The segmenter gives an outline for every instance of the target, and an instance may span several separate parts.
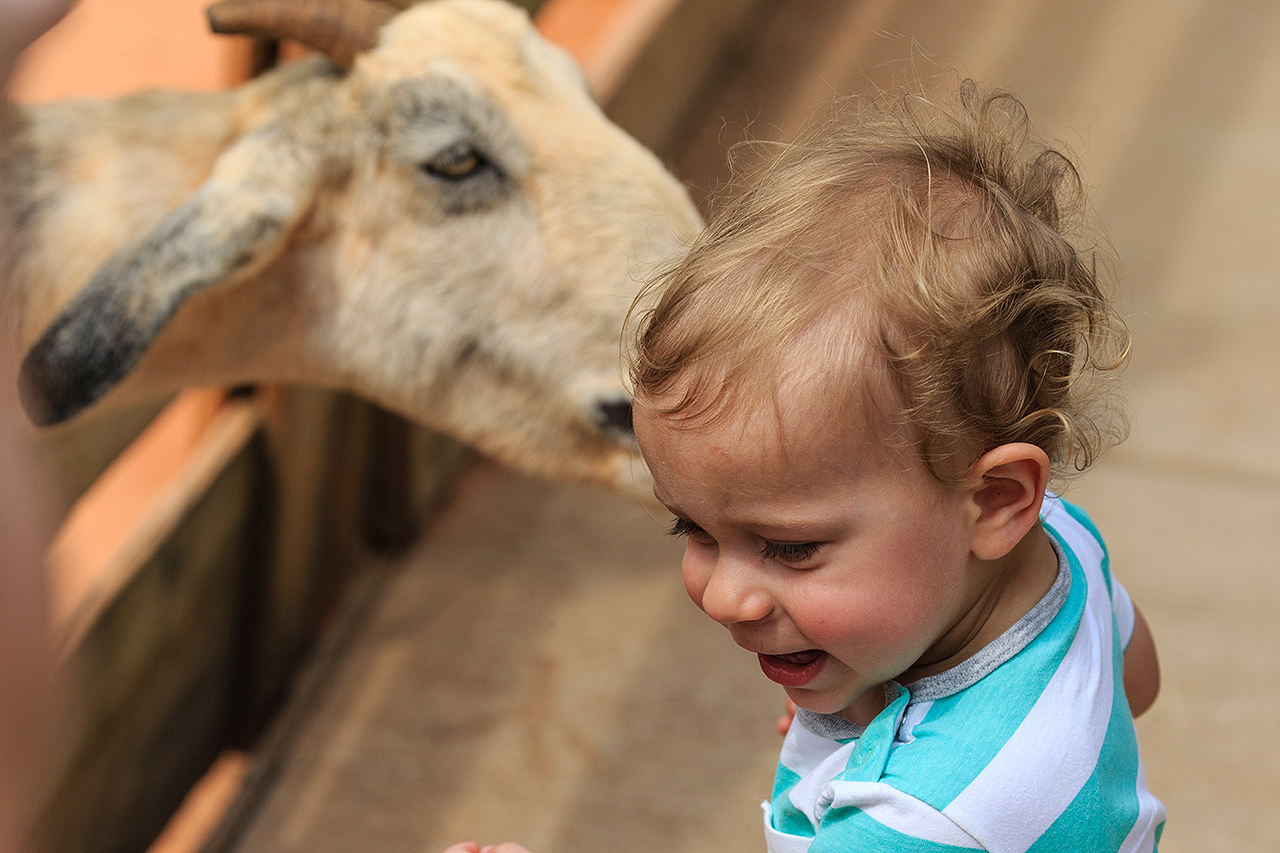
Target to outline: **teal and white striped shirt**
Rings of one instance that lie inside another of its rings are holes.
[[[771,802],[763,804],[769,853],[835,853],[974,850],[1091,853],[1154,852],[1164,824],[1164,807],[1147,789],[1133,724],[1122,684],[1122,655],[1134,628],[1133,606],[1122,586],[1112,579],[1103,540],[1082,509],[1049,495],[1041,517],[1059,556],[1059,577],[1043,600],[988,647],[951,670],[914,682],[909,690],[890,684],[887,707],[864,729],[840,718],[800,710],[783,745]]]

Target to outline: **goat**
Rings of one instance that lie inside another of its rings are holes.
[[[604,117],[573,58],[538,35],[524,12],[498,0],[438,0],[398,10],[378,0],[224,0],[208,10],[214,30],[291,37],[322,50],[224,93],[146,92],[111,101],[81,100],[24,109],[11,106],[3,156],[11,246],[12,317],[24,356],[17,381],[25,410],[36,424],[61,423],[110,393],[117,400],[157,396],[191,385],[287,381],[347,389],[449,434],[526,473],[644,493],[649,482],[629,434],[630,407],[619,366],[620,331],[645,268],[670,256],[701,224],[684,189],[649,152]]]

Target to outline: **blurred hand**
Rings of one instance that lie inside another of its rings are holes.
[[[5,79],[0,84],[6,82],[19,53],[62,18],[72,4],[73,0],[0,0],[0,71]]]
[[[779,734],[783,736],[787,734],[794,719],[796,711],[796,705],[788,698],[786,701],[786,710],[783,716],[779,717],[776,723]]]
[[[530,853],[520,845],[511,842],[482,847],[474,842],[463,842],[447,848],[443,853]]]
[[[0,329],[0,853],[25,851],[32,791],[39,788],[47,723],[52,716],[49,685],[51,667],[43,557],[49,531],[49,521],[42,512],[42,476],[24,439],[25,429],[12,385],[15,367],[9,360],[13,348],[6,329]],[[20,52],[62,17],[72,0],[0,0],[0,92],[6,84]],[[0,233],[0,271],[7,266],[7,235]],[[8,284],[0,278],[0,301]],[[6,177],[0,173],[0,188]]]

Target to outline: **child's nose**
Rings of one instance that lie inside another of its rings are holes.
[[[702,610],[715,621],[725,625],[762,620],[774,610],[772,600],[758,576],[758,571],[748,561],[729,557],[722,553],[715,563],[703,589],[699,604]]]

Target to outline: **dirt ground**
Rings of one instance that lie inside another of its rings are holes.
[[[1148,617],[1159,645],[1164,675],[1163,695],[1138,725],[1151,789],[1168,805],[1165,853],[1265,850],[1280,847],[1280,816],[1270,805],[1280,786],[1280,732],[1271,703],[1280,700],[1280,568],[1270,539],[1280,527],[1280,456],[1274,442],[1280,410],[1280,349],[1274,345],[1280,290],[1280,5],[1270,0],[1137,0],[809,1],[780,3],[767,33],[691,132],[682,173],[714,174],[722,148],[748,120],[757,135],[785,137],[832,95],[884,85],[914,67],[925,77],[947,68],[1018,93],[1041,131],[1078,151],[1122,268],[1121,294],[1135,343],[1126,380],[1133,412],[1133,435],[1071,490],[1108,536],[1116,570]],[[306,724],[237,849],[244,851],[436,851],[459,839],[519,840],[538,853],[763,850],[758,803],[767,794],[778,742],[772,726],[783,699],[750,658],[686,600],[678,576],[679,544],[663,536],[666,520],[605,494],[532,482],[483,464],[467,478],[430,535],[393,572],[320,693],[308,700]]]

